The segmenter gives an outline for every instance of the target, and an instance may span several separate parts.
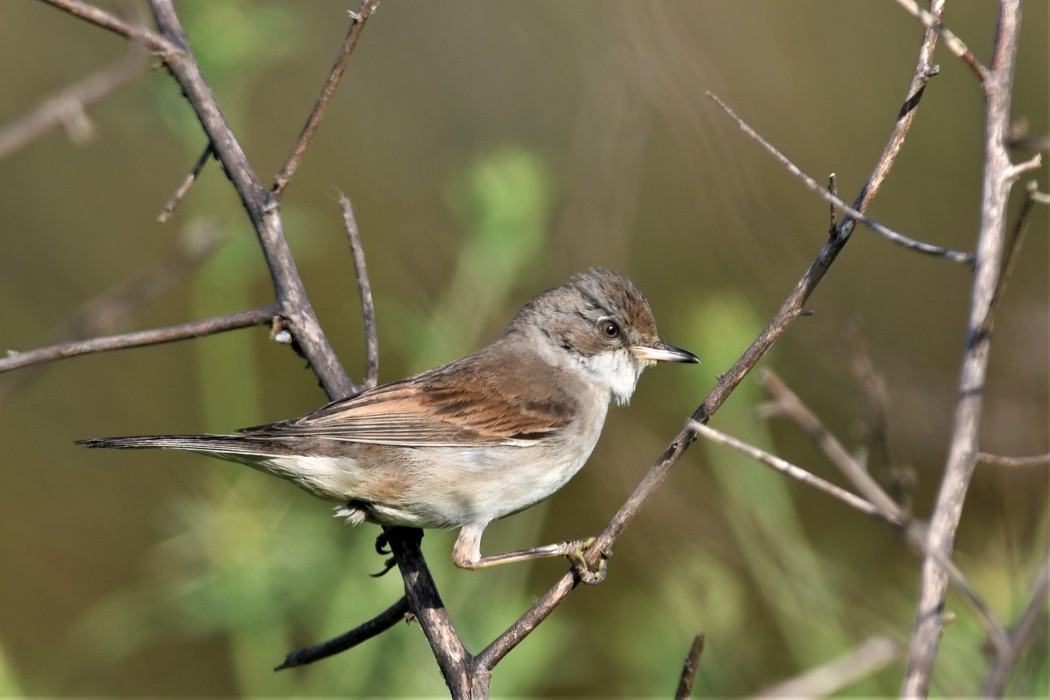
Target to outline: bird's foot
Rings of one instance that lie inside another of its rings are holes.
[[[602,550],[600,558],[596,565],[590,565],[585,556],[587,552],[593,545],[595,541],[593,537],[570,541],[571,548],[566,556],[572,564],[582,583],[590,585],[596,585],[604,581],[607,574],[608,558],[612,554],[611,550]]]

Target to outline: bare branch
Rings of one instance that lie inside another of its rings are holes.
[[[816,193],[849,217],[863,223],[877,233],[900,246],[926,254],[944,258],[952,262],[971,263],[973,258],[971,254],[953,250],[913,240],[884,226],[847,204],[804,172],[774,146],[751,127],[715,94],[707,91],[706,95],[722,108],[731,119],[750,137],[761,145],[794,175],[803,181],[807,188]]]
[[[685,700],[691,696],[697,673],[699,669],[701,657],[705,643],[705,634],[697,634],[694,638],[684,663],[682,672],[677,690],[675,696],[675,700]]]
[[[923,556],[930,556],[926,535],[927,525],[915,520],[881,488],[878,484],[791,389],[771,372],[765,371],[760,380],[763,386],[773,397],[781,412],[806,431],[832,463],[879,511],[880,519],[897,527],[912,550]],[[941,554],[934,554],[947,573],[949,580],[971,605],[983,623],[995,648],[1002,649],[1008,645],[1007,635],[1002,625],[989,607],[950,558]]]
[[[406,618],[410,613],[407,597],[402,596],[399,600],[374,618],[339,636],[317,644],[295,650],[289,653],[283,662],[273,670],[277,671],[310,664],[354,647],[380,634]]]
[[[209,143],[202,152],[191,171],[184,180],[158,217],[158,221],[165,224],[172,216],[176,207],[179,205],[186,194],[199,176],[210,157],[214,155],[213,146]]]
[[[378,382],[379,363],[378,342],[373,298],[361,239],[350,199],[340,192],[339,199],[346,230],[352,253],[362,309],[366,346],[366,370],[365,379],[362,385],[365,389],[375,387]]]
[[[964,353],[949,451],[939,492],[930,522],[926,556],[923,565],[915,627],[911,638],[908,669],[902,693],[910,698],[927,696],[944,623],[941,615],[948,581],[942,562],[950,559],[966,495],[977,460],[979,431],[993,324],[994,302],[999,283],[1006,226],[1006,207],[1012,183],[1010,158],[1006,142],[1010,121],[1011,92],[1020,30],[1021,5],[1019,0],[1002,0],[989,76],[982,84],[985,94],[984,172],[981,202],[981,220]]]
[[[128,22],[89,3],[78,0],[43,0],[46,2],[73,15],[139,43],[156,52],[166,61],[176,56],[180,51],[180,47],[164,37],[142,26]]]
[[[167,58],[165,65],[175,78],[204,129],[214,152],[234,186],[256,230],[271,276],[280,312],[297,340],[297,345],[310,364],[331,399],[354,394],[358,389],[348,378],[320,325],[307,296],[286,240],[276,200],[263,186],[252,169],[240,145],[225,119],[192,54],[171,0],[151,0],[151,7],[158,26],[168,43],[180,49]]]
[[[406,595],[412,612],[419,621],[453,697],[460,698],[468,697],[475,682],[473,675],[474,659],[463,645],[449,618],[436,586],[427,568],[420,549],[420,544],[423,534],[421,529],[384,526],[383,531],[405,583]],[[488,687],[486,672],[484,687]]]
[[[940,16],[923,9],[915,0],[897,0],[898,4],[911,14],[922,22],[924,26],[938,33],[944,41],[946,48],[954,55],[960,58],[971,68],[983,83],[988,80],[988,68],[981,63],[959,37],[943,26],[940,21]]]
[[[1050,465],[1050,453],[1038,455],[1021,457],[1016,457],[988,454],[990,453],[980,452],[977,458],[978,462],[1003,467],[1015,467],[1046,466]]]
[[[80,355],[157,344],[198,337],[251,326],[267,324],[280,312],[276,304],[249,310],[192,322],[161,328],[118,335],[89,338],[84,340],[67,342],[23,352],[8,350],[8,356],[0,359],[0,373],[28,366]]]
[[[78,142],[86,141],[90,136],[90,122],[85,112],[87,106],[104,98],[138,77],[146,63],[147,54],[140,46],[130,45],[124,58],[47,98],[28,113],[0,130],[0,159],[21,148],[57,126],[65,126],[72,139]]]
[[[1037,182],[1031,181],[1026,189],[1026,196],[1011,234],[1010,244],[1003,263],[1001,273],[988,309],[989,323],[993,322],[1012,274],[1027,231],[1031,213],[1037,201]]]
[[[819,420],[785,384],[772,371],[764,370],[759,373],[759,382],[775,399],[780,410],[794,420],[821,448],[832,462],[864,497],[873,504],[894,524],[903,524],[908,517],[896,502],[891,499],[869,473],[853,457],[839,441],[821,424]]]
[[[307,148],[325,114],[367,21],[378,6],[378,0],[362,0],[359,12],[351,13],[352,19],[349,31],[318,99],[287,161],[276,177],[271,191],[276,195],[282,194],[299,166]]]
[[[123,282],[84,304],[73,315],[46,334],[43,342],[49,344],[72,339],[80,339],[111,333],[134,314],[203,263],[224,241],[208,227],[190,229],[180,235],[176,252],[173,256],[147,267],[128,281]],[[33,369],[27,369],[6,379],[0,387],[0,405],[16,390],[36,375]]]
[[[887,512],[872,503],[845,490],[821,478],[802,468],[752,445],[743,442],[725,433],[695,420],[692,425],[699,435],[707,438],[716,443],[727,446],[744,454],[759,462],[823,492],[865,514],[897,524]]]

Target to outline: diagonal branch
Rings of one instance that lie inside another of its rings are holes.
[[[951,250],[943,247],[916,241],[886,227],[845,203],[829,189],[822,186],[814,179],[803,171],[767,140],[759,134],[741,118],[723,101],[716,95],[708,91],[707,95],[726,112],[748,136],[755,140],[794,175],[803,181],[807,188],[816,193],[852,219],[863,223],[874,231],[896,244],[922,253],[944,258],[952,262],[971,263],[973,258],[972,254]]]
[[[988,68],[982,64],[960,38],[942,25],[940,14],[925,10],[914,0],[896,0],[904,9],[922,22],[924,26],[938,33],[944,41],[944,45],[951,53],[964,61],[974,72],[982,82],[987,81],[989,76]]]
[[[351,12],[352,22],[335,63],[332,68],[319,97],[287,161],[276,177],[272,190],[275,195],[281,196],[301,162],[307,148],[321,122],[334,95],[337,87],[368,19],[378,6],[378,0],[362,0],[361,8],[355,13]]]
[[[304,289],[285,237],[277,203],[260,182],[221,111],[215,98],[200,71],[170,0],[151,0],[151,7],[160,30],[166,41],[180,50],[168,57],[165,65],[177,81],[211,142],[212,149],[232,182],[256,230],[271,276],[281,316],[286,319],[301,351],[310,363],[330,398],[339,398],[356,392],[357,388],[348,378],[322,330]]]
[[[159,34],[137,24],[126,21],[89,3],[78,0],[43,0],[46,2],[79,18],[125,37],[145,46],[151,50],[160,54],[165,61],[180,52],[180,47]]]
[[[587,551],[586,560],[593,566],[636,516],[641,507],[652,495],[697,436],[693,421],[706,423],[794,319],[802,315],[804,304],[846,244],[855,225],[855,219],[847,218],[839,224],[779,310],[759,336],[730,369],[720,376],[718,383],[694,413],[692,418],[678,434]],[[905,98],[886,146],[851,208],[862,213],[868,208],[893,166],[912,123],[915,112],[933,70],[932,57],[937,38],[936,32],[927,29],[920,46],[915,70]],[[517,621],[475,658],[476,672],[490,670],[534,629],[571,593],[579,579],[570,570]],[[943,0],[933,0],[933,11],[938,17],[943,10]]]

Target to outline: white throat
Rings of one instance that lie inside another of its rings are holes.
[[[586,380],[608,390],[612,401],[619,405],[625,405],[629,402],[644,366],[636,361],[625,348],[587,356],[571,354],[575,361],[573,369],[583,375]]]

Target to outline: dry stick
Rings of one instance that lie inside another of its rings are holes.
[[[78,0],[42,0],[79,18],[80,18],[132,40],[160,54],[164,61],[181,51],[179,46],[173,43],[166,38],[140,25],[124,20],[89,3]]]
[[[288,654],[283,662],[273,670],[277,671],[309,664],[351,648],[378,635],[406,618],[410,611],[407,598],[403,597],[375,618],[339,636],[321,643],[299,649]]]
[[[378,342],[374,305],[364,252],[356,220],[350,199],[339,192],[339,201],[354,262],[364,325],[366,348],[366,372],[362,389],[374,388],[378,382],[379,361]]]
[[[173,256],[150,266],[124,282],[85,303],[69,318],[50,331],[44,339],[50,343],[70,339],[80,339],[111,333],[119,325],[187,275],[210,257],[223,241],[206,229],[201,235],[180,236],[178,250]],[[0,387],[0,404],[37,374],[32,369],[25,370],[5,380]],[[45,353],[35,365],[42,365],[50,359]]]
[[[865,514],[885,521],[895,525],[900,524],[889,512],[872,503],[845,490],[790,462],[740,440],[698,421],[694,421],[691,425],[699,435],[712,441],[732,448],[759,462],[823,492]]]
[[[994,318],[991,312],[1000,274],[1008,196],[1017,172],[1011,163],[1006,144],[1010,118],[1011,91],[1019,37],[1021,10],[1019,0],[1002,0],[988,79],[982,82],[985,95],[985,150],[980,225],[965,348],[948,457],[928,532],[927,553],[923,563],[915,625],[910,643],[909,664],[902,691],[906,697],[925,697],[928,693],[934,665],[944,626],[942,615],[948,578],[941,562],[950,558],[966,495],[976,463],[979,430]]]
[[[913,240],[880,224],[844,202],[831,191],[822,187],[817,181],[805,173],[742,119],[724,102],[715,94],[707,91],[706,95],[719,105],[726,113],[747,134],[759,143],[792,173],[801,179],[808,189],[815,192],[850,218],[859,221],[894,243],[921,253],[942,257],[952,262],[971,263],[973,258],[971,254]]]
[[[363,0],[358,13],[351,12],[352,22],[335,63],[331,70],[319,97],[286,163],[276,177],[271,191],[276,195],[281,195],[299,166],[307,148],[325,114],[360,36],[368,19],[378,6],[378,0]]]
[[[637,515],[642,505],[650,498],[697,435],[692,421],[706,423],[794,319],[803,314],[804,304],[847,242],[855,225],[855,218],[846,218],[836,229],[779,310],[759,336],[730,369],[721,376],[715,387],[661,456],[584,556],[593,566]],[[893,130],[881,155],[851,208],[864,213],[876,195],[890,172],[912,123],[914,115],[930,77],[934,74],[932,59],[937,33],[926,29],[918,54],[916,67]],[[476,657],[474,667],[480,671],[490,670],[541,623],[569,594],[579,581],[574,571],[569,571],[517,621]],[[938,18],[943,10],[943,0],[933,0],[932,9]]]
[[[420,552],[420,545],[423,534],[420,529],[400,527],[383,527],[387,542],[396,561],[405,583],[406,595],[412,612],[417,618],[430,645],[445,681],[454,698],[488,697],[487,691],[490,674],[485,674],[479,684],[474,672],[474,659],[464,646],[450,621],[437,589]]]
[[[1026,188],[1026,196],[1011,235],[1011,240],[994,294],[990,304],[988,313],[993,319],[997,312],[1006,288],[1015,267],[1028,227],[1032,211],[1037,201],[1037,182],[1031,181]]]
[[[911,14],[920,20],[927,28],[937,32],[943,38],[945,46],[951,53],[960,58],[971,67],[982,83],[988,79],[988,68],[982,64],[960,38],[942,25],[940,13],[935,14],[920,7],[915,0],[897,0],[898,4]]]
[[[347,377],[321,328],[304,289],[284,235],[277,203],[256,176],[224,117],[194,58],[170,0],[151,0],[151,7],[161,35],[122,19],[80,0],[43,0],[84,20],[144,44],[160,54],[165,66],[175,78],[205,131],[214,152],[234,186],[256,230],[272,279],[280,315],[286,320],[296,338],[298,348],[306,358],[331,399],[353,394],[357,388]]]
[[[0,359],[0,372],[84,354],[159,344],[208,335],[241,328],[270,323],[279,312],[277,304],[167,327],[116,335],[67,342],[23,352],[8,351],[8,357]]]
[[[287,320],[299,348],[310,364],[329,397],[334,399],[354,394],[358,389],[348,378],[322,330],[307,296],[284,234],[276,200],[261,184],[221,111],[192,54],[171,0],[151,0],[151,7],[159,29],[169,42],[180,48],[180,52],[167,57],[165,65],[175,78],[204,128],[214,151],[235,188],[256,230],[271,276],[281,316]]]
[[[0,158],[3,158],[34,140],[56,126],[68,124],[71,118],[86,119],[83,112],[87,106],[104,98],[139,77],[146,62],[147,54],[141,47],[130,45],[124,58],[47,98],[28,113],[0,130]]]
[[[705,643],[705,634],[697,634],[694,638],[689,652],[686,657],[681,675],[675,696],[675,700],[685,700],[691,696],[700,664],[701,657]]]
[[[209,143],[202,152],[191,171],[184,180],[158,217],[159,223],[165,223],[170,219],[173,214],[175,209],[180,203],[199,176],[210,157],[214,155],[213,146]]]
[[[880,519],[896,527],[913,550],[921,555],[928,554],[925,535],[927,526],[923,523],[913,520],[907,512],[886,493],[864,468],[820,421],[798,396],[771,371],[762,371],[760,379],[761,384],[771,395],[782,413],[791,419],[811,437],[832,463],[877,510]],[[951,582],[971,605],[985,626],[992,644],[996,650],[1003,650],[1009,643],[1006,632],[999,620],[950,558],[940,558]]]
[[[994,466],[1011,467],[1045,466],[1050,465],[1050,453],[1023,457],[1016,457],[990,454],[983,452],[979,452],[977,458],[978,462],[989,464]]]
[[[1020,656],[1021,652],[1037,629],[1044,615],[1048,593],[1050,593],[1050,554],[1048,554],[1036,575],[1028,605],[1016,624],[1009,632],[1009,647],[1004,650],[999,650],[994,659],[981,691],[981,697],[988,698],[1003,696],[1012,671]]]

